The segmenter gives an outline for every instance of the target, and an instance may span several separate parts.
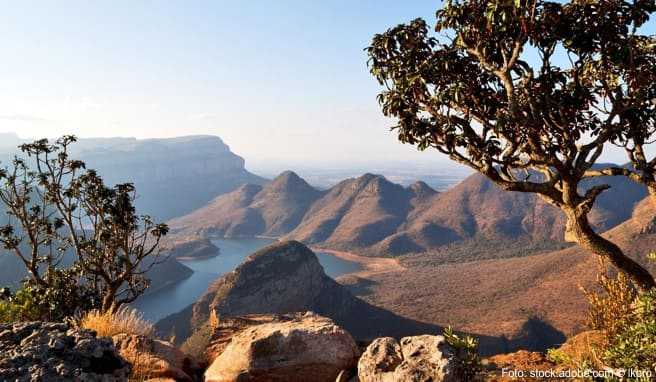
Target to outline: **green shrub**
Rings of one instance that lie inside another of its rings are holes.
[[[653,373],[656,369],[656,289],[643,294],[637,298],[634,311],[632,315],[632,323],[627,327],[616,335],[604,354],[604,359],[610,366],[623,369],[644,370],[651,370]]]
[[[63,321],[99,306],[100,300],[93,290],[80,284],[73,269],[54,269],[46,272],[44,278],[46,282],[43,286],[30,279],[24,281],[14,295],[8,288],[2,288],[0,295],[0,322],[29,321]]]
[[[572,359],[569,354],[566,353],[560,349],[556,348],[551,348],[547,350],[547,359],[554,363],[559,365],[570,364],[572,363]]]
[[[656,289],[640,294],[636,292],[629,278],[624,274],[620,272],[613,276],[602,274],[597,280],[604,294],[584,291],[590,303],[589,324],[591,328],[601,330],[605,334],[606,342],[600,354],[604,364],[615,369],[656,372]],[[656,260],[656,253],[648,256],[649,260]],[[558,358],[559,353],[553,353],[554,357]]]
[[[0,301],[0,322],[33,321],[41,320],[42,312],[31,290],[24,288],[19,289],[14,296],[12,295],[8,288],[3,288],[3,297]]]
[[[464,335],[459,335],[454,332],[451,327],[447,327],[443,332],[446,342],[456,350],[456,356],[460,363],[458,368],[460,372],[460,379],[467,381],[474,380],[477,375],[482,370],[482,366],[478,351],[478,340],[473,337]]]
[[[149,216],[138,214],[134,205],[137,195],[134,185],[129,182],[109,187],[95,170],[87,169],[85,163],[70,156],[70,149],[77,140],[75,136],[64,136],[53,142],[43,139],[18,146],[27,158],[14,157],[9,166],[0,168],[0,205],[8,217],[9,224],[0,225],[0,246],[24,263],[29,280],[21,287],[27,291],[43,318],[58,320],[93,309],[99,304],[102,311],[113,311],[143,294],[150,284],[146,272],[166,260],[159,248],[160,241],[168,232],[168,227],[152,220]],[[12,312],[16,306],[6,306]]]

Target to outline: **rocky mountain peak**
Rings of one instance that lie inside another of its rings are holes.
[[[297,312],[311,311],[331,319],[358,338],[369,338],[380,333],[380,328],[370,325],[373,321],[381,323],[390,334],[397,335],[400,328],[416,330],[421,327],[426,328],[423,324],[408,320],[371,305],[355,297],[344,287],[326,275],[314,252],[300,242],[291,240],[278,242],[260,250],[251,255],[233,271],[222,276],[210,286],[204,295],[193,305],[158,322],[156,327],[160,333],[175,334],[177,339],[186,340],[208,321],[212,311],[219,317],[219,321],[228,322],[229,318],[257,314],[283,314]]]
[[[250,283],[263,284],[270,280],[279,280],[302,271],[303,275],[312,278],[321,278],[325,275],[321,266],[316,256],[311,250],[301,243],[297,241],[292,240],[290,241],[278,242],[252,254],[239,266],[233,271],[234,275],[233,281],[235,286],[239,286],[256,287]],[[311,287],[312,283],[307,285]]]
[[[425,198],[430,197],[438,193],[438,192],[429,186],[429,185],[422,181],[418,181],[408,186],[408,190],[412,193],[414,197],[419,198]]]
[[[264,187],[269,190],[283,191],[288,192],[304,192],[314,194],[319,192],[310,185],[303,179],[294,172],[289,170],[283,172],[280,174],[268,184]]]
[[[359,177],[348,179],[340,183],[332,189],[340,193],[344,191],[357,193],[363,191],[368,194],[379,194],[397,185],[388,181],[384,176],[370,173],[366,173]]]
[[[357,178],[356,177],[356,182],[363,185],[368,184],[380,184],[386,182],[387,182],[387,180],[384,176],[376,174],[368,173],[366,173],[361,176]]]
[[[191,316],[192,325],[201,323],[208,319],[211,310],[215,311],[221,316],[236,316],[250,314],[283,313],[310,310],[315,310],[319,296],[335,284],[325,273],[315,254],[308,248],[296,240],[275,243],[252,254],[239,266],[233,271],[222,276],[211,285],[205,295],[199,299],[187,313]],[[177,334],[184,338],[190,333],[183,330],[179,323],[175,323],[180,318],[171,318]],[[168,318],[160,322],[169,330],[167,323]],[[186,314],[182,312],[176,316]]]

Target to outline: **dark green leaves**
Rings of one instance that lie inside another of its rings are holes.
[[[39,296],[46,296],[49,312],[61,311],[70,313],[67,295],[74,296],[70,288],[94,294],[94,306],[105,310],[114,308],[123,303],[130,302],[140,295],[149,284],[142,273],[160,262],[158,243],[168,231],[167,226],[138,215],[134,206],[137,191],[132,183],[107,186],[97,172],[87,168],[84,162],[69,157],[69,145],[77,141],[74,136],[64,136],[52,143],[45,138],[20,147],[30,158],[32,169],[24,159],[14,158],[13,167],[0,171],[0,200],[5,206],[12,224],[0,227],[0,242],[18,256],[30,274],[29,282],[24,285],[25,293],[37,291]],[[66,252],[74,256],[72,264],[61,268],[61,260]]]

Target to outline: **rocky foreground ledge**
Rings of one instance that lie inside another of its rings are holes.
[[[398,342],[392,338],[379,338],[373,341],[362,354],[350,334],[329,319],[310,312],[272,315],[251,315],[220,320],[215,329],[206,353],[210,365],[204,374],[205,382],[234,382],[239,381],[262,382],[347,382],[397,382],[407,381],[464,382],[462,364],[455,349],[446,342],[444,337],[428,335],[405,337]]]
[[[83,329],[74,329],[62,323],[23,322],[25,323],[0,324],[0,381],[46,381],[50,382],[67,381],[101,381],[105,382],[126,381],[131,367],[117,352],[111,338],[96,338],[95,332]]]
[[[218,323],[206,352],[210,361],[203,371],[181,351],[167,342],[134,335],[121,334],[110,338],[98,338],[92,330],[70,328],[67,324],[34,322],[7,324],[0,324],[0,381],[34,381],[57,382],[61,381],[108,382],[133,380],[167,382],[181,381],[234,382],[344,382],[423,381],[446,382],[459,381],[459,361],[454,351],[441,336],[428,335],[404,338],[397,342],[391,338],[376,339],[362,354],[350,334],[329,319],[310,312],[278,315],[254,315],[230,318]],[[129,373],[138,369],[142,378],[136,379]]]

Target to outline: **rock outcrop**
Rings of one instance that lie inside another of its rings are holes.
[[[219,256],[220,250],[209,238],[197,236],[188,237],[182,236],[184,237],[175,237],[172,239],[167,239],[160,248],[169,256],[179,260],[193,260],[204,259]]]
[[[358,377],[361,382],[394,382],[398,381],[417,382],[429,381],[440,382],[458,382],[463,381],[459,360],[454,349],[448,344],[442,336],[423,335],[403,338],[398,342],[394,338],[386,337],[376,339],[368,346],[358,362]]]
[[[129,364],[118,354],[112,341],[107,338],[96,338],[95,332],[83,329],[72,329],[68,325],[59,323],[24,322],[11,324],[0,324],[0,380],[5,381],[82,381],[126,381],[130,370]]]
[[[152,379],[157,378],[169,378],[179,382],[192,382],[199,368],[195,361],[174,346],[170,343],[165,341],[154,339],[140,335],[120,334],[112,337],[115,346],[120,355],[131,364],[134,370],[138,371],[139,375]]]
[[[235,317],[253,314],[280,314],[305,311],[312,311],[331,319],[358,339],[372,339],[382,334],[398,336],[440,330],[438,326],[428,325],[400,317],[388,311],[373,306],[354,296],[344,287],[326,275],[315,254],[307,247],[296,241],[275,243],[251,255],[233,271],[222,276],[209,287],[207,291],[197,302],[180,312],[165,318],[157,323],[158,332],[166,337],[174,333],[177,340],[184,340],[207,324],[213,312],[219,317],[219,321],[228,317]]]
[[[355,342],[349,334],[329,319],[310,312],[293,314],[246,317],[242,318],[243,328],[238,332],[230,331],[229,337],[222,336],[220,327],[215,340],[220,342],[221,350],[205,373],[205,382],[261,381],[274,382],[334,381],[341,371],[355,366],[359,352]]]

